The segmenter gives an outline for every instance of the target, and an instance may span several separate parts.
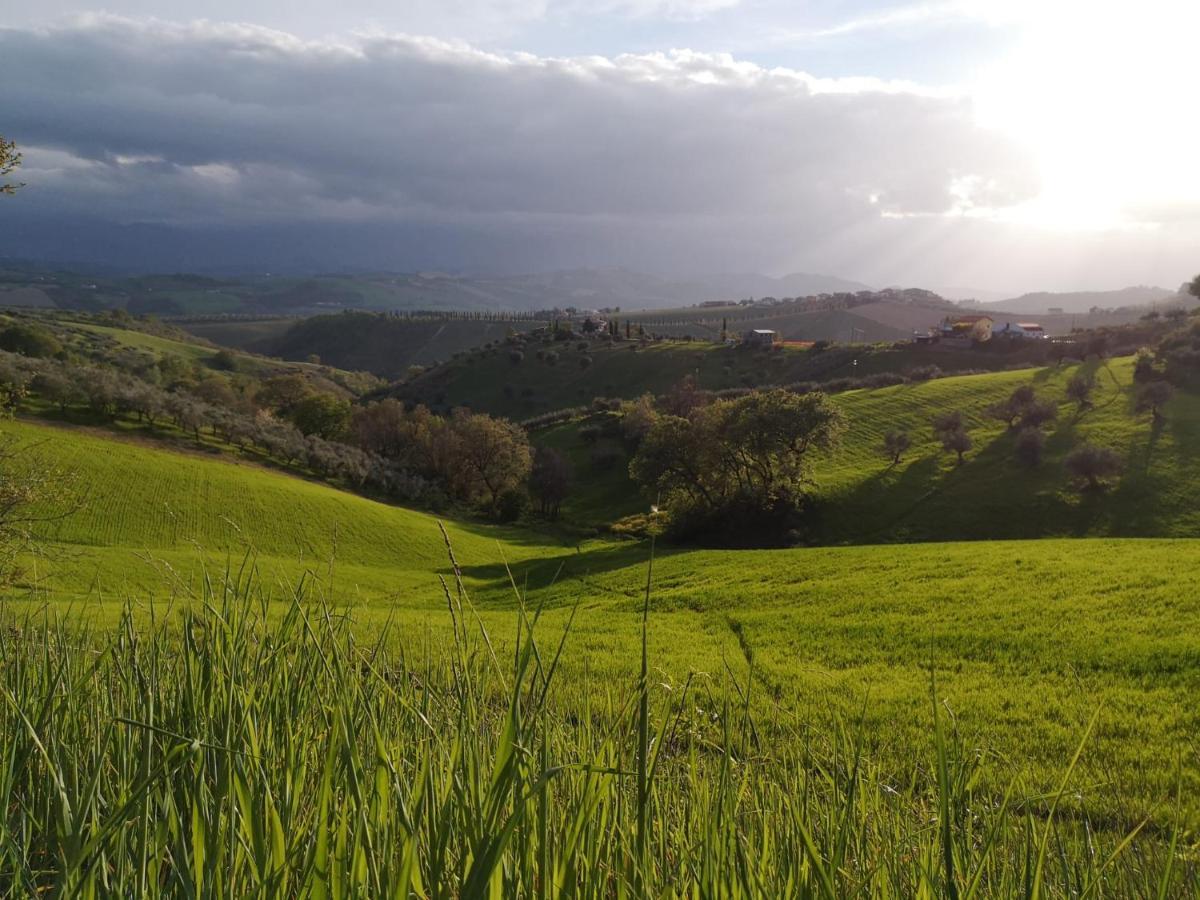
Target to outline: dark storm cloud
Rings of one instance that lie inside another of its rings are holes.
[[[0,101],[0,129],[27,148],[26,194],[4,212],[193,227],[376,227],[467,234],[465,258],[492,233],[508,247],[554,234],[556,252],[583,260],[590,245],[618,253],[628,243],[670,259],[719,247],[731,263],[760,266],[794,256],[796,245],[817,243],[848,250],[887,215],[936,214],[976,202],[999,207],[1031,196],[1037,189],[1027,161],[1001,137],[975,127],[965,101],[873,83],[826,83],[793,71],[767,70],[726,57],[691,53],[575,59],[491,55],[463,46],[404,36],[365,36],[348,43],[310,43],[260,28],[200,23],[185,26],[94,17],[61,29],[0,31],[0,54],[10,75]]]

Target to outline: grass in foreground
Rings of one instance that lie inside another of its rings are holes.
[[[0,891],[6,894],[362,897],[855,896],[1177,896],[1200,889],[1195,858],[1177,828],[1115,830],[1061,802],[1083,786],[1074,772],[1092,727],[1080,729],[1078,751],[1062,760],[1056,788],[1045,795],[1011,779],[998,793],[983,786],[1004,761],[959,739],[931,681],[926,747],[902,772],[873,763],[854,724],[817,731],[750,697],[750,683],[691,681],[668,693],[656,684],[645,638],[650,587],[648,578],[638,675],[600,686],[562,682],[559,664],[572,654],[569,629],[547,635],[537,613],[517,607],[513,653],[499,656],[458,580],[444,592],[454,640],[444,647],[392,652],[386,634],[360,644],[348,619],[295,593],[283,616],[268,626],[267,603],[252,586],[231,578],[184,615],[179,633],[152,622],[140,631],[129,615],[109,634],[11,623],[0,633],[0,804]]]

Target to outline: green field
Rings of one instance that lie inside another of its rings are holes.
[[[1126,834],[1141,831],[1100,896],[1153,895],[1170,857],[1179,879],[1195,878],[1194,836],[1200,825],[1200,712],[1200,552],[1196,397],[1182,393],[1169,405],[1161,428],[1132,411],[1131,361],[1115,359],[1099,369],[1095,407],[1078,415],[1064,401],[1041,468],[1018,468],[1004,426],[982,416],[984,406],[1033,380],[1041,397],[1059,399],[1074,367],[959,377],[835,396],[850,422],[840,451],[817,464],[813,538],[853,544],[774,550],[708,550],[661,544],[654,558],[647,628],[648,704],[668,753],[659,785],[662,829],[652,865],[655,883],[692,884],[699,875],[670,868],[680,857],[717,867],[718,845],[684,836],[717,822],[690,814],[692,796],[719,796],[738,809],[739,833],[782,844],[799,840],[788,794],[802,791],[822,860],[835,859],[839,818],[852,808],[857,858],[837,867],[835,897],[870,884],[870,895],[908,895],[939,866],[915,861],[938,846],[937,798],[961,805],[960,866],[978,865],[985,821],[999,835],[987,878],[996,895],[1012,894],[1053,805],[1062,823],[1052,842],[1060,855],[1043,896],[1077,896]],[[543,666],[570,622],[554,693],[531,743],[567,760],[600,752],[606,766],[636,768],[628,698],[638,679],[649,544],[595,538],[578,543],[560,531],[446,522],[470,602],[448,604],[441,577],[455,597],[454,575],[436,517],[376,502],[223,455],[175,452],[136,436],[19,421],[3,425],[82,486],[82,508],[49,528],[2,607],[12,634],[28,634],[30,614],[110,629],[127,606],[138,629],[160,620],[173,635],[185,616],[245,594],[278,624],[299,584],[311,615],[327,602],[367,646],[385,633],[390,666],[416,665],[415,682],[443,684],[458,633],[486,626],[491,644],[471,640],[471,671],[510,666],[518,647],[518,608],[539,609]],[[421,806],[406,758],[412,704],[432,704],[424,714],[453,733],[487,734],[502,713],[483,698],[507,690],[489,674],[477,700],[446,706],[462,685],[446,680],[436,701],[408,680],[377,712],[394,787]],[[1080,496],[1064,480],[1060,462],[1071,443],[1087,438],[1118,448],[1127,462],[1120,485],[1102,495]],[[646,508],[619,468],[584,483],[563,514],[581,520]],[[239,668],[238,687],[264,699],[253,714],[306,722],[306,747],[325,747],[324,714],[271,680],[252,688]],[[615,842],[630,828],[629,796],[616,781],[603,794],[596,867],[625,865]],[[967,416],[977,446],[959,466],[933,442],[927,421],[949,407]],[[285,664],[320,696],[332,691],[294,636],[253,671]],[[930,692],[935,678],[958,783],[940,787]],[[738,851],[762,867],[758,893],[790,892],[780,877],[792,866],[756,844]],[[281,853],[299,861],[318,810],[297,799]],[[312,798],[326,749],[297,751],[285,768]],[[125,687],[90,706],[141,722],[149,700]],[[910,428],[916,443],[899,466],[889,467],[876,448],[884,430]],[[585,468],[588,454],[571,422],[540,435]],[[172,674],[159,682],[161,692],[197,690],[166,645],[153,653]],[[289,791],[264,772],[244,775],[258,806]],[[74,753],[76,716],[54,718],[54,753]],[[524,857],[514,849],[492,889],[518,891]],[[458,794],[443,810],[468,822],[485,815],[485,804]],[[249,833],[235,855],[247,885],[260,847]],[[382,829],[379,807],[348,790],[336,795]],[[451,748],[425,744],[429,765],[466,766]],[[129,739],[114,734],[88,758],[100,768]],[[425,880],[433,879],[429,835],[416,838]],[[37,679],[8,683],[13,696],[37,697]],[[552,815],[567,815],[580,796],[565,788]],[[1055,801],[1074,752],[1086,737],[1068,789]],[[756,725],[719,712],[745,703]],[[1012,812],[995,811],[1009,786],[1016,793]],[[791,886],[814,877],[811,864],[793,871]],[[567,829],[533,815],[528,828]],[[264,733],[246,740],[287,752]],[[363,697],[353,715],[366,741]],[[111,731],[112,721],[97,719],[88,734]],[[179,734],[185,723],[164,719],[167,734]],[[125,663],[102,677],[119,684]],[[162,694],[155,703],[196,702]],[[82,671],[69,677],[98,691]],[[167,847],[169,833],[142,845]],[[348,756],[346,778],[362,777]],[[580,715],[597,730],[577,731]],[[887,857],[883,870],[864,860]]]
[[[1091,762],[1111,769],[1122,789],[1088,798],[1109,813],[1117,795],[1146,812],[1174,777],[1168,761],[1191,750],[1200,667],[1198,576],[1200,541],[1076,540],[1068,539],[817,548],[776,551],[706,551],[661,547],[655,570],[651,646],[655,664],[670,682],[699,671],[719,680],[727,667],[744,675],[751,658],[764,693],[794,715],[821,721],[865,706],[879,754],[896,764],[923,734],[929,663],[942,672],[942,692],[970,734],[1038,771],[1069,754],[1071,740],[1095,708],[1103,706]],[[108,622],[125,599],[185,602],[251,553],[260,583],[277,598],[285,596],[307,574],[324,597],[356,607],[356,619],[367,629],[391,617],[412,637],[449,627],[438,577],[451,575],[435,517],[385,505],[247,464],[169,451],[104,435],[23,423],[7,426],[86,484],[84,508],[49,530],[43,556],[30,561],[24,586],[13,595],[20,607],[47,602]],[[571,672],[585,664],[595,672],[627,675],[636,663],[639,597],[647,554],[646,544],[594,541],[576,545],[528,531],[462,523],[447,526],[467,584],[496,632],[507,633],[514,601],[504,562],[532,602],[548,604],[547,622],[559,626],[578,602]],[[878,472],[880,463],[849,440],[844,465],[828,470],[831,496],[851,485],[854,472]],[[1146,508],[1140,526],[1184,535],[1191,526],[1186,496],[1179,507]],[[1009,519],[1022,508],[1038,507],[1027,498],[1009,497],[991,527],[1000,535],[1022,530]],[[950,528],[948,504],[925,520],[928,528]],[[961,480],[965,469],[939,464],[944,478]],[[920,390],[943,392],[956,388],[948,379]],[[1007,483],[1003,472],[995,472],[993,491]],[[1038,517],[1023,529],[1037,531],[1047,524]],[[1100,515],[1089,528],[1100,531],[1108,520]],[[852,398],[862,411],[873,395]],[[917,453],[909,466],[925,471]]]

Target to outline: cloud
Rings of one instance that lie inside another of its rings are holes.
[[[39,30],[0,30],[0,56],[11,74],[0,100],[0,129],[26,148],[25,193],[2,214],[198,229],[348,229],[438,235],[438,257],[469,268],[496,256],[479,248],[503,246],[517,269],[620,261],[777,268],[799,260],[818,265],[817,247],[839,258],[893,232],[885,220],[959,217],[974,205],[995,209],[1030,199],[1038,187],[1027,158],[1001,135],[979,128],[966,99],[868,79],[824,80],[793,70],[764,68],[723,55],[684,51],[615,57],[559,58],[483,52],[473,46],[407,35],[370,34],[343,41],[308,41],[260,27],[202,22],[182,24],[93,16],[65,26]],[[721,3],[665,0],[650,7],[694,11]]]

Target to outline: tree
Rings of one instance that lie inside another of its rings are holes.
[[[454,467],[459,483],[458,487],[466,499],[486,501],[489,511],[496,512],[500,496],[524,483],[530,474],[532,463],[532,454],[526,434],[520,427],[508,421],[481,414],[471,414],[463,409],[454,410],[450,425],[458,458]]]
[[[1141,412],[1151,411],[1153,419],[1157,422],[1163,419],[1162,409],[1174,394],[1174,390],[1170,383],[1159,380],[1147,383],[1139,391],[1136,403],[1136,411]]]
[[[742,514],[750,515],[747,524],[763,520],[763,513],[788,513],[798,510],[810,484],[811,452],[833,447],[843,429],[840,411],[820,391],[801,395],[778,388],[728,400],[719,400],[695,410],[689,418],[667,415],[656,418],[631,461],[630,476],[641,485],[659,494],[673,514],[694,515],[699,523],[734,525]]]
[[[707,402],[708,397],[699,387],[695,378],[692,374],[687,374],[680,381],[673,385],[662,399],[662,406],[667,413],[685,418],[691,415],[693,411]]]
[[[83,392],[74,381],[55,368],[35,375],[31,383],[32,389],[45,400],[58,406],[61,413],[65,413],[67,406],[84,400]]]
[[[313,392],[310,385],[301,374],[289,374],[272,377],[263,382],[255,397],[255,401],[261,406],[275,411],[283,415],[289,415],[298,404]]]
[[[1155,380],[1160,376],[1157,368],[1153,351],[1148,348],[1140,348],[1135,356],[1133,376],[1135,382],[1141,382]]]
[[[942,445],[944,450],[955,452],[957,456],[957,463],[962,464],[965,453],[971,450],[973,446],[973,440],[966,431],[960,430],[945,432],[942,436]]]
[[[0,134],[0,194],[13,194],[24,184],[8,181],[7,177],[21,165],[22,155],[17,151],[15,142],[6,139]]]
[[[1027,404],[1020,415],[1019,425],[1021,429],[1039,429],[1057,418],[1058,410],[1056,405],[1052,402],[1034,400]]]
[[[1021,465],[1031,468],[1037,467],[1041,463],[1045,440],[1045,434],[1038,428],[1031,427],[1022,429],[1017,436],[1015,444],[1016,458]]]
[[[314,393],[306,397],[295,406],[290,417],[298,429],[306,436],[316,436],[327,441],[336,440],[344,435],[350,416],[350,406],[348,402],[330,394]]]
[[[47,329],[37,325],[18,323],[0,331],[0,349],[32,358],[45,358],[58,356],[63,350],[62,345],[55,335]]]
[[[1080,411],[1092,406],[1091,397],[1095,387],[1095,377],[1091,374],[1076,373],[1069,381],[1066,387],[1066,394],[1068,399],[1076,403]]]
[[[1110,448],[1089,444],[1082,444],[1070,453],[1065,460],[1065,465],[1068,472],[1077,483],[1081,483],[1087,490],[1102,490],[1107,481],[1117,476],[1122,468],[1122,461],[1117,452]]]
[[[412,437],[411,430],[403,404],[392,397],[355,409],[351,416],[349,430],[355,442],[361,449],[390,458],[401,458],[411,449]]]
[[[987,410],[987,414],[991,417],[1003,421],[1010,430],[1016,427],[1016,423],[1035,400],[1035,391],[1031,385],[1022,385],[1014,390],[1007,399],[991,405]]]
[[[1188,285],[1187,289],[1190,294],[1195,297],[1200,298],[1200,275],[1198,273]]]
[[[571,468],[565,456],[554,448],[538,447],[534,455],[529,484],[531,493],[538,500],[541,514],[553,520],[557,519],[561,503],[569,494],[571,482]]]
[[[900,430],[890,430],[885,434],[882,447],[883,452],[886,457],[890,458],[892,465],[898,464],[902,456],[911,446],[911,439],[906,431]]]
[[[932,422],[935,437],[940,439],[945,434],[964,430],[964,420],[961,412],[955,411],[948,411],[934,416]]]

